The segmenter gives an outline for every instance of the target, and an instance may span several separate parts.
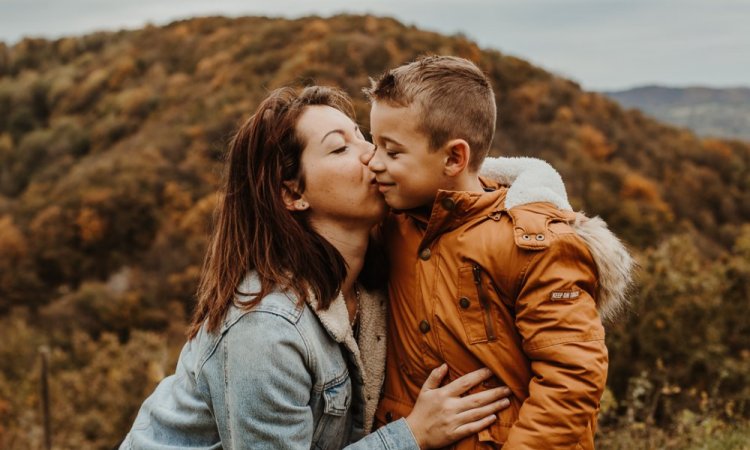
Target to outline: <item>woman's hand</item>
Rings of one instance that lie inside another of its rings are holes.
[[[506,387],[500,387],[461,397],[468,390],[490,377],[492,373],[487,369],[480,369],[462,376],[445,386],[440,387],[440,383],[447,373],[447,365],[444,364],[432,371],[430,375],[423,385],[414,407],[406,420],[421,449],[443,447],[465,437],[481,431],[496,420],[495,412],[508,407],[510,403],[508,397],[512,392]]]

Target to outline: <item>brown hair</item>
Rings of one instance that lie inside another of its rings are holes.
[[[326,309],[337,294],[346,275],[346,263],[336,248],[312,229],[306,219],[306,214],[287,210],[282,198],[283,181],[296,180],[300,191],[304,191],[305,185],[300,160],[305,144],[294,128],[305,107],[312,105],[326,105],[338,109],[351,118],[355,116],[350,99],[344,92],[334,88],[312,86],[298,92],[291,88],[281,88],[270,93],[253,114],[240,128],[230,144],[221,199],[215,214],[215,225],[204,261],[197,294],[198,302],[188,333],[190,339],[196,335],[206,320],[209,333],[217,330],[233,301],[237,289],[248,271],[256,271],[261,284],[259,293],[249,293],[254,298],[243,306],[250,307],[274,289],[290,290],[302,301],[306,300],[309,292],[317,298],[321,309]]]
[[[496,108],[494,94],[488,78],[476,65],[466,59],[450,56],[428,56],[387,71],[376,80],[371,80],[371,87],[363,90],[371,101],[382,101],[404,107],[417,103],[421,125],[420,130],[429,138],[430,148],[435,151],[451,139],[461,138],[467,141],[471,148],[469,168],[477,171],[488,152],[493,139],[496,125]]]

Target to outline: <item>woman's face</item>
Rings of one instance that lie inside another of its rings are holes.
[[[355,224],[371,226],[382,220],[386,211],[386,205],[383,198],[379,193],[373,174],[365,164],[374,148],[363,136],[356,124],[342,112],[332,107],[321,105],[307,106],[297,122],[296,130],[300,137],[306,144],[301,157],[301,167],[305,182],[305,188],[301,195],[303,200],[309,204],[310,221],[313,225],[332,222],[340,225]]]

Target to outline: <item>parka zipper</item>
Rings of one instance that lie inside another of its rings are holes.
[[[491,313],[491,302],[483,286],[481,276],[482,270],[480,266],[474,263],[473,268],[473,274],[479,300],[484,312],[484,319],[487,336],[489,341],[492,341],[496,339]]]

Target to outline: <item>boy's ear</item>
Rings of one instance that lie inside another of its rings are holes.
[[[310,205],[309,204],[298,191],[298,185],[296,181],[284,181],[282,189],[282,198],[286,209],[292,211],[303,211],[308,209]]]
[[[470,145],[464,139],[454,139],[446,143],[444,147],[445,156],[444,169],[444,173],[446,176],[453,177],[460,174],[469,167],[469,163],[471,152]]]

